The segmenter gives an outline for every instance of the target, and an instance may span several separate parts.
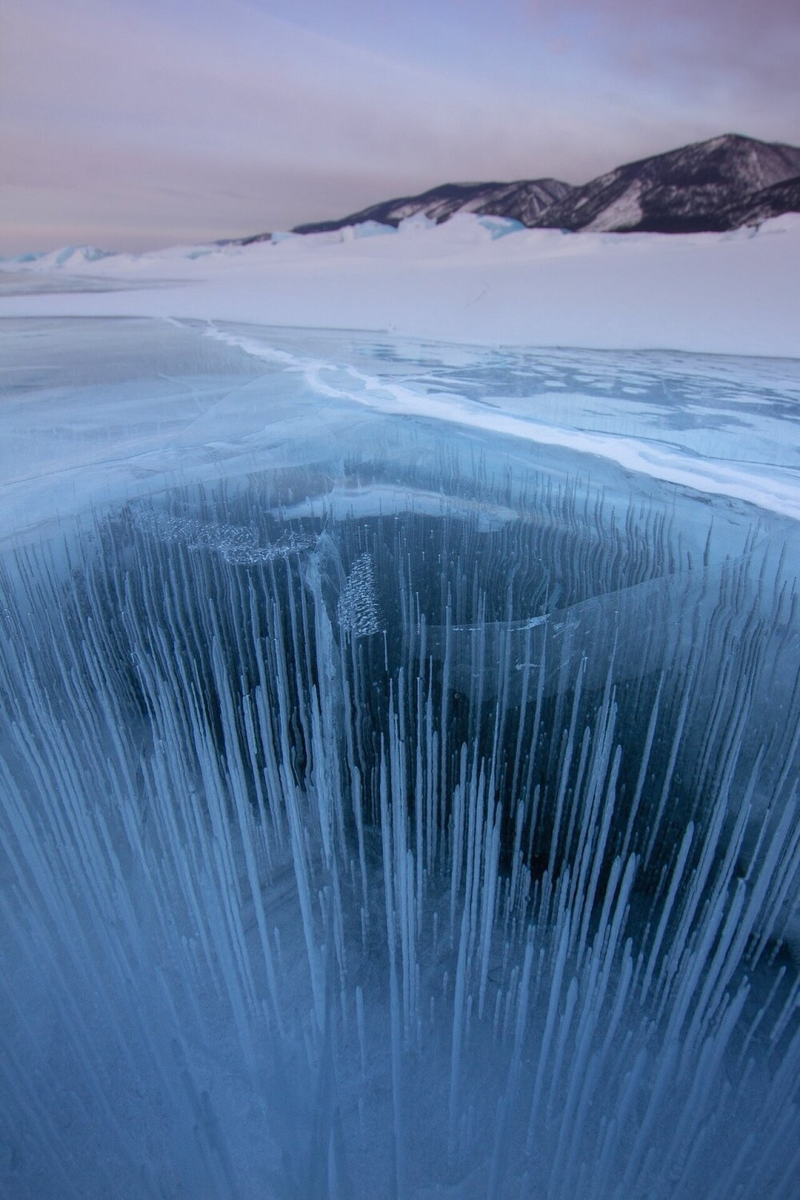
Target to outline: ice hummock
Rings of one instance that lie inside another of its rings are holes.
[[[16,1196],[460,1196],[792,1196],[798,1131],[798,770],[800,717],[796,523],[785,513],[628,471],[615,459],[455,419],[475,410],[539,418],[556,384],[583,375],[581,411],[602,400],[602,421],[670,451],[696,437],[690,410],[701,401],[731,451],[758,426],[762,456],[789,454],[780,369],[728,363],[559,355],[506,358],[353,338],[260,335],[261,358],[183,328],[155,346],[142,326],[91,369],[106,374],[101,415],[82,392],[83,439],[52,416],[68,403],[42,379],[24,393],[59,445],[117,462],[111,477],[66,507],[60,525],[10,525],[2,565],[0,684],[4,908],[2,913],[3,1187]],[[178,463],[159,449],[140,472],[126,450],[164,405],[164,393],[129,379],[135,345],[168,376]],[[424,389],[450,396],[450,419],[413,410]],[[28,475],[26,496],[52,496],[52,471]],[[189,347],[207,348],[206,375],[188,373]]]

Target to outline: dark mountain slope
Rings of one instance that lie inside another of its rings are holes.
[[[749,195],[746,200],[735,205],[725,212],[725,218],[730,221],[730,228],[737,228],[744,225],[756,225],[768,219],[789,212],[800,212],[800,174],[792,178],[772,185]]]
[[[337,220],[304,224],[296,227],[292,232],[301,233],[326,232],[369,221],[396,226],[405,218],[421,213],[439,223],[460,212],[509,217],[519,221],[525,225],[531,225],[542,212],[555,202],[563,199],[572,189],[569,184],[553,179],[519,181],[511,183],[474,183],[444,184],[417,195],[392,199],[376,204]]]
[[[574,230],[663,232],[667,233],[713,231],[734,228],[735,212],[755,193],[800,174],[800,148],[729,134],[627,164],[571,191],[563,200],[556,202],[536,219],[533,226]]]

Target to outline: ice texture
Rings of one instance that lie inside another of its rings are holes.
[[[0,418],[0,432],[16,430],[18,479],[7,492],[0,576],[0,951],[0,1192],[24,1200],[72,1197],[480,1198],[793,1197],[800,1157],[800,935],[800,658],[796,446],[792,365],[654,356],[490,354],[360,337],[101,322],[101,326],[33,328]],[[605,435],[648,442],[655,461],[703,462],[706,431],[735,478],[781,475],[783,504],[749,505],[736,490],[692,489],[569,441],[591,410]],[[86,372],[66,397],[55,364],[70,346]],[[561,432],[547,441],[521,435],[506,417]],[[72,494],[68,482],[102,461],[111,466]],[[573,397],[556,426],[551,397],[560,387]],[[450,406],[417,411],[426,394]],[[21,437],[23,400],[32,434]]]

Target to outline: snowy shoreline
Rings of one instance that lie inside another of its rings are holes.
[[[481,345],[672,351],[793,358],[800,357],[800,252],[800,214],[791,214],[733,233],[692,235],[569,233],[511,228],[491,219],[464,214],[436,227],[419,222],[385,236],[360,236],[352,227],[334,233],[286,237],[247,246],[178,247],[140,255],[118,254],[98,257],[94,250],[61,251],[28,261],[10,260],[0,263],[0,317],[47,316],[128,316],[230,321],[287,327],[362,330]]]

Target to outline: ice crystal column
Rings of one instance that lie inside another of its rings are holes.
[[[282,515],[281,481],[174,495],[120,512],[62,544],[20,552],[3,565],[0,778],[2,790],[2,1180],[12,1196],[417,1197],[440,1187],[459,1197],[791,1196],[799,1165],[797,907],[799,862],[800,627],[794,579],[772,538],[685,529],[655,504],[620,513],[576,483],[481,481],[480,503],[457,476],[444,478],[440,515],[416,512],[413,476],[402,513],[321,518]]]

